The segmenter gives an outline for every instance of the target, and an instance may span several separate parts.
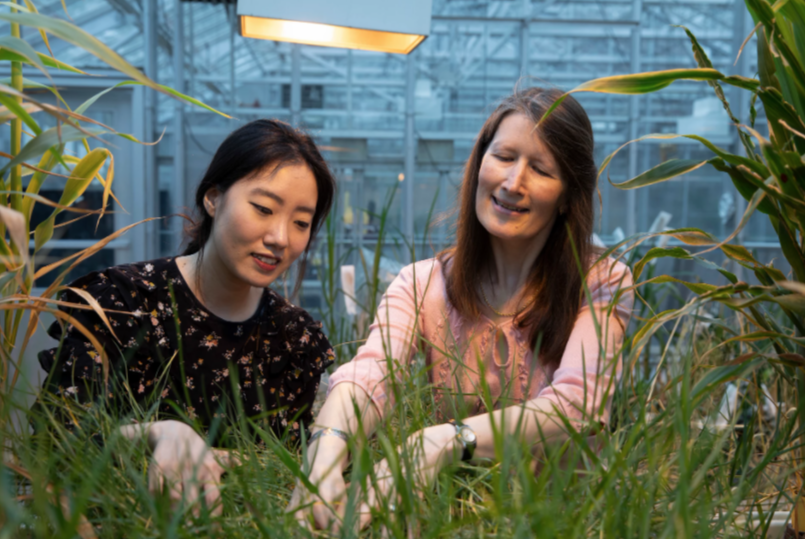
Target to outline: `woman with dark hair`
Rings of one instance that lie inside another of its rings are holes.
[[[156,405],[160,418],[184,417],[219,433],[238,415],[263,416],[277,434],[299,439],[299,429],[312,423],[312,407],[321,374],[334,360],[333,352],[320,326],[302,309],[292,305],[268,287],[296,261],[300,262],[299,280],[312,241],[330,209],[335,191],[335,180],[311,138],[280,121],[258,120],[238,128],[220,145],[197,189],[196,203],[200,221],[188,230],[191,242],[182,256],[124,265],[89,274],[72,283],[61,299],[81,304],[88,294],[104,309],[109,324],[91,310],[72,310],[73,319],[93,333],[108,355],[111,376],[104,380],[97,350],[73,325],[52,324],[48,334],[59,341],[59,347],[39,353],[40,364],[49,374],[44,387],[64,403],[86,405],[100,399],[123,414]],[[149,486],[158,490],[166,477],[178,483],[170,492],[194,502],[203,490],[209,506],[218,498],[217,483],[223,469],[201,436],[188,424],[172,419],[121,427],[127,438],[146,436],[152,449],[154,462],[149,471]]]
[[[584,109],[569,95],[544,121],[540,118],[563,93],[552,89],[532,88],[507,97],[485,121],[466,166],[460,199],[455,245],[434,258],[406,266],[385,293],[367,341],[352,361],[341,366],[330,378],[329,395],[314,424],[308,450],[311,482],[318,485],[319,498],[314,498],[299,484],[289,505],[301,521],[311,517],[316,527],[328,526],[343,502],[347,440],[361,425],[367,436],[388,413],[396,394],[394,386],[419,346],[423,349],[436,402],[443,423],[412,434],[408,440],[415,452],[413,477],[430,477],[454,460],[495,459],[494,431],[504,425],[504,435],[516,435],[535,450],[547,441],[567,440],[566,420],[577,427],[608,422],[610,394],[622,367],[618,354],[633,302],[632,296],[617,291],[632,285],[628,267],[611,259],[598,260],[591,243],[594,219],[593,202],[597,178],[592,127]],[[393,483],[385,460],[376,465],[378,484],[366,494],[368,505],[394,504]],[[486,391],[493,401],[482,402]]]

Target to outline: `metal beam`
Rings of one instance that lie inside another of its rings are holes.
[[[143,0],[143,7],[144,39],[145,49],[144,62],[145,74],[155,82],[158,78],[157,47],[157,0]],[[154,146],[145,146],[144,151],[144,183],[142,187],[145,193],[145,211],[147,217],[159,216],[159,198],[156,161],[156,152]],[[145,88],[144,127],[146,141],[153,141],[157,119],[157,102],[155,92],[149,88]],[[147,259],[157,258],[158,254],[158,231],[156,222],[152,221],[144,224],[146,233],[145,246],[145,255]]]
[[[636,194],[635,190],[628,190],[627,197],[626,235],[630,236],[637,233],[637,224],[636,215],[637,211]],[[637,74],[640,70],[640,46],[641,34],[639,26],[632,29],[631,44],[631,54],[630,71]],[[638,139],[639,127],[639,96],[635,95],[631,97],[630,108],[629,140]],[[630,144],[628,158],[628,169],[629,179],[637,176],[638,158],[638,144]],[[632,17],[639,22],[642,9],[642,0],[632,0]]]
[[[403,182],[404,194],[403,230],[405,237],[414,240],[414,192],[416,153],[415,124],[415,96],[416,70],[414,52],[406,57],[406,61],[405,131],[404,162],[404,178]],[[412,258],[408,262],[415,262]]]
[[[186,188],[185,165],[186,155],[184,125],[184,104],[182,100],[176,99],[174,103],[174,128],[173,137],[174,143],[173,154],[173,175],[171,201],[174,212],[181,212],[186,204]],[[174,89],[185,94],[184,73],[184,21],[183,2],[179,0],[173,0],[174,29],[173,46]],[[182,240],[182,219],[175,216],[172,220],[173,238],[173,253],[178,255],[179,248]]]

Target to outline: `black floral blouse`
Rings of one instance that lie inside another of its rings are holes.
[[[133,401],[147,406],[151,399],[159,403],[160,413],[175,417],[176,406],[188,417],[208,427],[216,417],[235,417],[239,410],[250,416],[265,415],[277,434],[298,438],[300,422],[307,426],[312,423],[312,407],[322,373],[334,361],[334,353],[319,324],[304,310],[289,303],[270,289],[266,289],[256,313],[245,322],[225,321],[204,308],[188,287],[172,257],[115,267],[100,272],[94,272],[73,282],[70,287],[86,290],[106,311],[114,336],[94,311],[73,309],[71,315],[98,338],[108,355],[111,377],[105,390],[108,401],[124,411]],[[100,357],[84,335],[70,324],[65,327],[57,321],[48,330],[61,346],[39,353],[40,365],[51,374],[45,386],[57,396],[79,402],[86,407],[95,402],[103,377]],[[75,303],[87,303],[74,292],[66,290],[60,299]]]

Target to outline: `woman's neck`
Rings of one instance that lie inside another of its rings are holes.
[[[262,289],[256,288],[239,278],[230,271],[213,249],[207,249],[201,257],[198,253],[177,258],[177,265],[191,290],[199,301],[211,312],[222,319],[235,322],[248,320],[258,308],[263,293]]]
[[[550,226],[544,233],[540,233],[537,237],[527,241],[505,240],[491,236],[490,241],[494,258],[490,285],[494,296],[500,302],[505,302],[519,295],[526,284],[534,264],[544,248],[550,231]],[[517,298],[518,304],[521,298]]]

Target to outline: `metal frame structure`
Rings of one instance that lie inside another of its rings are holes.
[[[424,236],[427,217],[446,214],[455,200],[465,161],[480,126],[498,99],[525,85],[551,85],[567,89],[594,77],[695,65],[682,24],[692,29],[717,68],[726,73],[753,76],[755,49],[748,45],[735,66],[736,53],[753,26],[741,0],[434,0],[431,36],[409,57],[242,39],[237,33],[233,4],[225,2],[183,2],[179,0],[86,0],[67,5],[72,19],[156,79],[234,116],[233,120],[145,91],[142,122],[146,138],[166,137],[155,149],[144,148],[141,162],[146,188],[143,203],[148,215],[173,213],[191,205],[194,188],[218,142],[238,125],[258,117],[277,117],[309,131],[322,145],[344,149],[327,155],[341,185],[337,215],[339,243],[345,248],[374,246],[373,225],[390,189],[398,191],[389,210],[392,232],[385,253],[404,261],[409,251],[399,245],[414,240],[417,256],[426,256],[450,243],[449,214]],[[601,181],[602,206],[597,232],[604,241],[611,241],[617,227],[627,235],[646,230],[661,209],[673,214],[672,226],[694,226],[724,232],[734,221],[734,215],[722,221],[717,216],[719,197],[733,189],[723,175],[704,167],[679,180],[644,190],[622,192]],[[577,94],[594,124],[599,160],[629,140],[653,132],[676,133],[682,119],[693,116],[693,102],[713,95],[707,84],[678,82],[661,92],[641,97]],[[634,143],[613,161],[608,174],[613,182],[622,181],[670,156],[693,157],[706,153],[690,140]],[[174,253],[179,248],[181,219],[173,219],[170,225],[145,229],[146,256]],[[742,241],[760,248],[775,248],[774,235],[758,220],[742,234]],[[55,43],[54,50],[59,58],[78,66],[97,67],[97,59]],[[723,125],[712,139],[723,146],[739,149],[735,135]],[[37,2],[40,11],[54,15],[62,10],[60,0]],[[749,110],[746,92],[732,92],[739,113]],[[44,47],[32,31],[23,35],[40,49]],[[312,274],[306,288],[314,295],[316,278]],[[737,214],[743,210],[736,196]]]

